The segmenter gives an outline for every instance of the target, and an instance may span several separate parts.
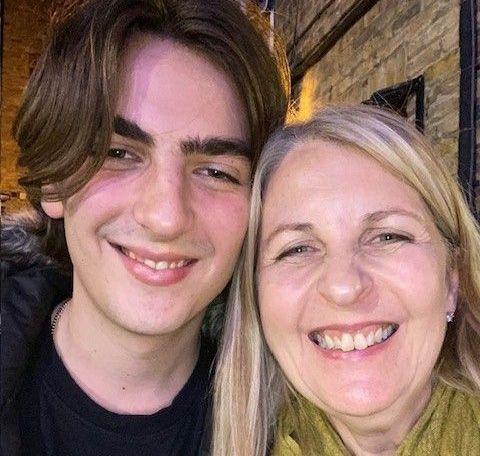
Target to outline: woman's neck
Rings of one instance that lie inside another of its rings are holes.
[[[432,389],[430,382],[420,390],[410,394],[406,394],[386,409],[366,417],[361,417],[338,414],[327,414],[329,420],[340,436],[348,450],[355,456],[392,456],[418,420],[430,400]],[[405,400],[406,395],[409,399]]]

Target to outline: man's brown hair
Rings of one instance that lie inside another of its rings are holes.
[[[26,188],[29,200],[36,209],[40,210],[40,200],[62,200],[72,195],[88,182],[101,166],[108,151],[113,128],[120,75],[122,71],[122,55],[128,41],[137,34],[149,34],[175,41],[198,53],[223,70],[232,81],[246,110],[250,136],[251,162],[255,164],[261,149],[269,134],[284,121],[288,102],[288,68],[282,48],[274,40],[267,23],[254,8],[248,7],[249,18],[242,12],[239,3],[233,0],[90,0],[77,8],[62,22],[55,27],[50,42],[32,74],[12,130],[21,150],[18,164],[26,170],[19,182]],[[47,219],[44,240],[47,250],[58,259],[69,260],[64,242],[63,221]]]

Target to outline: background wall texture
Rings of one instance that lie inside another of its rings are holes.
[[[277,0],[275,11],[275,26],[286,41],[295,91],[298,98],[299,118],[307,118],[315,106],[335,102],[359,102],[369,99],[374,92],[396,85],[419,76],[423,76],[425,85],[425,133],[434,143],[440,160],[445,161],[452,173],[456,175],[458,162],[460,55],[459,48],[460,0],[385,0],[371,1],[349,0],[336,1],[328,0]],[[477,151],[479,151],[480,122],[477,122]],[[480,177],[480,167],[479,152],[477,156],[477,182]],[[414,106],[408,106],[407,110],[413,119]],[[480,195],[477,188],[476,202],[480,210]],[[480,86],[477,71],[477,104]]]
[[[460,0],[276,0],[275,5],[275,27],[286,43],[292,74],[299,117],[307,118],[316,105],[333,102],[358,102],[368,99],[375,92],[423,75],[425,83],[425,134],[433,140],[440,159],[445,161],[455,175],[457,171],[458,153],[459,88],[460,77],[459,56],[459,34]],[[15,196],[8,204],[8,209],[23,205],[18,198],[21,191],[17,183],[19,173],[15,164],[18,152],[15,142],[11,136],[11,126],[26,83],[36,61],[47,39],[52,12],[60,7],[65,0],[6,0],[4,9],[1,127],[1,191]],[[478,104],[477,109],[477,182],[480,178],[480,113]],[[477,208],[480,209],[480,192],[476,193]],[[480,85],[477,72],[477,104]],[[408,112],[412,113],[415,106],[408,106]]]

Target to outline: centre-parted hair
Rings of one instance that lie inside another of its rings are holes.
[[[288,67],[282,45],[274,39],[268,23],[253,6],[242,10],[239,2],[232,0],[92,0],[82,3],[54,28],[50,42],[39,60],[27,86],[13,129],[14,136],[20,147],[19,165],[25,170],[19,182],[26,188],[29,201],[41,213],[40,200],[64,200],[84,186],[101,167],[108,151],[114,124],[120,77],[123,70],[123,54],[130,39],[141,34],[146,34],[175,41],[200,55],[222,70],[231,81],[246,111],[249,131],[249,158],[254,165],[269,134],[284,121],[288,105],[289,84]],[[64,265],[69,266],[68,254],[65,246],[62,220],[45,219],[40,231],[46,250]]]

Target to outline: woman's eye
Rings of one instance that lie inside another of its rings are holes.
[[[282,260],[283,258],[292,257],[306,253],[311,251],[312,249],[311,247],[303,245],[299,245],[288,249],[280,254],[276,259],[278,262],[278,260]]]
[[[411,237],[403,234],[386,232],[388,233],[383,233],[373,238],[373,242],[376,243],[387,244],[391,244],[397,242],[408,242],[413,241]]]

